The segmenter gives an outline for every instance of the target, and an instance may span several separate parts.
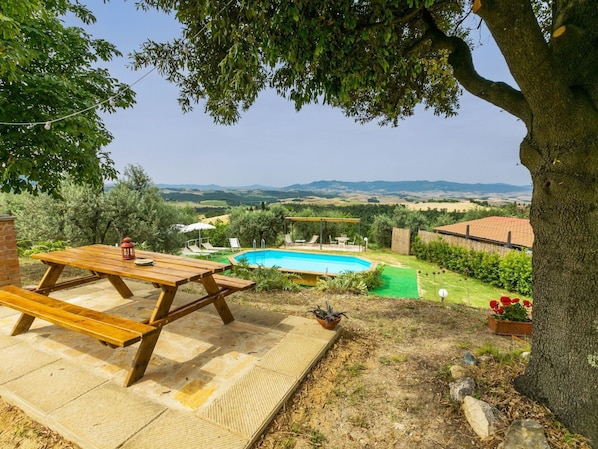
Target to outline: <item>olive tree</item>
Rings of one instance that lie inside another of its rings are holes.
[[[548,406],[570,429],[584,434],[598,446],[598,298],[595,294],[598,276],[598,69],[598,8],[595,0],[299,0],[293,2],[272,0],[174,2],[170,0],[141,0],[141,5],[174,13],[183,26],[182,37],[167,43],[147,42],[136,56],[137,65],[153,64],[180,89],[180,102],[186,111],[200,100],[219,123],[234,123],[242,110],[251,106],[260,91],[270,87],[296,103],[296,107],[320,101],[339,107],[356,120],[396,124],[421,104],[439,114],[450,116],[456,113],[460,87],[519,119],[527,129],[520,146],[520,160],[531,174],[533,189],[530,219],[535,234],[533,255],[534,327],[531,356],[525,375],[517,381],[518,389]],[[476,70],[464,17],[473,12],[488,29],[509,68],[514,84],[482,77]]]
[[[250,247],[255,239],[257,247],[259,247],[263,238],[267,245],[279,244],[284,227],[284,218],[287,214],[286,209],[280,205],[275,205],[268,209],[261,210],[249,210],[244,207],[239,207],[232,209],[229,218],[228,234],[231,236],[237,237],[244,246]]]
[[[176,252],[184,245],[184,237],[173,224],[192,221],[196,215],[189,210],[165,201],[161,196],[158,188],[139,166],[127,166],[122,177],[107,191],[88,185],[78,185],[70,181],[65,181],[61,184],[59,199],[46,194],[33,195],[28,193],[16,194],[0,193],[0,212],[6,212],[15,215],[17,232],[22,241],[31,244],[47,240],[64,240],[75,246],[99,243],[112,245],[120,243],[123,237],[129,236],[143,248],[156,251]]]

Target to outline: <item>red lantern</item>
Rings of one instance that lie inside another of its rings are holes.
[[[134,260],[135,258],[135,254],[134,245],[132,242],[131,238],[127,237],[122,240],[121,247],[121,251],[123,260]]]

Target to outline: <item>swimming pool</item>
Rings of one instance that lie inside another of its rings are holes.
[[[373,262],[354,256],[344,256],[325,254],[309,253],[294,251],[266,250],[258,250],[256,251],[247,251],[231,257],[229,259],[234,265],[238,264],[243,260],[249,265],[253,267],[261,266],[269,268],[276,266],[282,271],[296,273],[308,284],[315,284],[320,276],[334,276],[348,271],[357,272],[374,269],[376,264]]]

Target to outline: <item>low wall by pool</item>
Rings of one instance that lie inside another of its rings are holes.
[[[315,285],[321,277],[333,277],[344,272],[357,272],[375,269],[377,263],[355,256],[346,256],[294,251],[268,250],[250,250],[229,257],[230,262],[234,265],[238,265],[243,259],[251,268],[263,267],[268,268],[277,267],[280,271],[294,273],[301,277],[295,281],[305,285]]]

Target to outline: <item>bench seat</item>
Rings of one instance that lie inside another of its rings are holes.
[[[253,281],[227,276],[219,274],[213,274],[214,280],[219,287],[231,289],[236,291],[249,289],[255,285],[255,282]]]
[[[56,325],[85,334],[113,346],[120,347],[126,347],[139,341],[146,335],[159,331],[156,327],[105,313],[96,311],[73,304],[54,299],[47,296],[11,285],[0,287],[0,304],[18,311],[26,315],[41,319]],[[11,335],[22,333],[16,326]]]

